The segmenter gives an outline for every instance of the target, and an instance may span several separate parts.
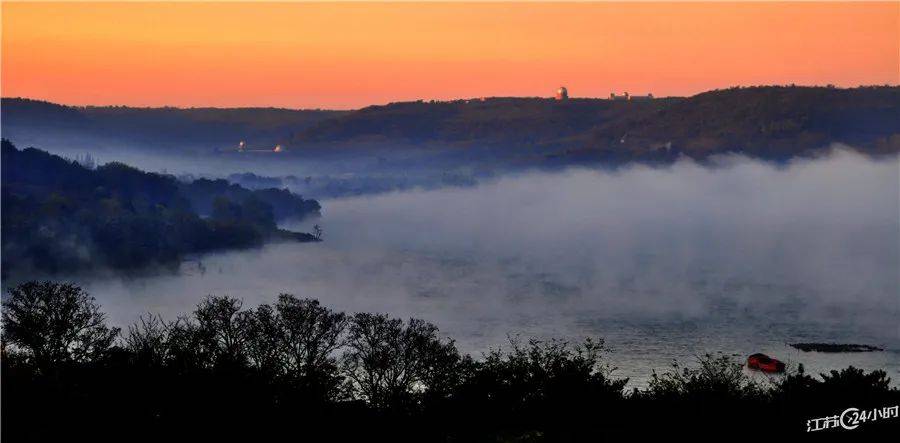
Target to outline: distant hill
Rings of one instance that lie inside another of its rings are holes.
[[[833,143],[843,143],[872,154],[897,153],[900,149],[900,87],[864,87],[852,89],[797,87],[752,87],[707,92],[681,100],[654,101],[652,106],[626,113],[604,122],[585,135],[582,146],[568,151],[569,155],[591,156],[600,159],[664,159],[683,154],[699,160],[716,153],[735,152],[766,159],[780,160],[826,148]]]
[[[0,107],[4,137],[16,141],[18,135],[27,136],[47,131],[126,142],[139,142],[160,145],[183,145],[200,144],[234,146],[241,140],[246,140],[250,146],[273,144],[280,142],[324,119],[341,115],[344,111],[300,110],[273,108],[144,108],[117,106],[107,107],[88,106],[84,107],[59,105],[49,102],[20,98],[3,98]]]
[[[834,143],[844,143],[871,154],[900,152],[900,87],[878,86],[847,89],[823,87],[766,86],[710,91],[690,97],[624,101],[601,99],[490,98],[441,102],[402,102],[350,111],[300,111],[280,109],[203,109],[96,107],[68,107],[22,99],[3,99],[3,129],[42,128],[129,139],[162,140],[184,143],[199,141],[220,143],[230,146],[242,138],[255,143],[284,143],[291,150],[317,151],[372,146],[399,149],[489,147],[494,158],[530,164],[566,164],[592,162],[620,163],[632,161],[667,162],[684,155],[699,159],[730,151],[761,158],[779,160],[813,153]],[[471,161],[479,161],[481,154],[471,154]]]
[[[434,143],[464,145],[487,144],[512,148],[541,147],[551,151],[556,147],[563,150],[550,155],[554,158],[587,159],[616,161],[672,159],[682,154],[697,158],[725,152],[739,152],[763,158],[782,159],[826,147],[833,143],[845,143],[872,153],[898,152],[900,148],[900,87],[865,87],[850,89],[823,87],[785,87],[771,86],[711,91],[686,98],[622,101],[599,99],[572,99],[564,101],[536,98],[498,98],[444,102],[413,102],[374,106],[320,121],[293,137],[294,145],[314,143],[400,141],[423,144]]]
[[[489,98],[482,100],[460,100],[448,102],[405,102],[365,108],[318,122],[294,137],[293,144],[340,142],[368,142],[391,141],[418,143],[430,143],[527,145],[561,143],[574,136],[587,133],[602,123],[626,114],[656,108],[658,103],[640,101],[624,102],[596,99],[573,99],[562,101],[540,98]],[[680,99],[661,99],[659,103],[675,101]]]

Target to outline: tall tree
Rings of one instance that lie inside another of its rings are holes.
[[[10,289],[8,298],[2,304],[3,338],[34,361],[38,368],[47,368],[69,362],[79,363],[93,360],[107,352],[120,332],[119,328],[110,328],[105,323],[106,317],[93,297],[79,287],[66,283],[42,282],[28,282]]]

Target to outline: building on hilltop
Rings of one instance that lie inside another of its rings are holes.
[[[569,98],[567,88],[563,86],[560,86],[556,92],[555,99],[558,100],[566,100]]]
[[[643,95],[631,95],[626,91],[623,95],[618,95],[615,93],[611,93],[609,99],[611,100],[628,101],[639,100],[637,101],[644,100],[651,100],[655,97],[651,94]]]

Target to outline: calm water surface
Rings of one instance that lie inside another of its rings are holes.
[[[576,339],[602,337],[611,349],[608,360],[617,375],[632,378],[632,386],[643,386],[653,370],[666,369],[674,359],[686,365],[703,353],[724,353],[742,360],[751,353],[764,352],[814,372],[853,365],[868,369],[886,369],[896,383],[900,378],[900,219],[897,160],[875,161],[844,153],[834,157],[778,167],[741,160],[715,170],[684,163],[662,170],[639,168],[611,173],[583,171],[510,177],[475,188],[415,191],[360,198],[325,201],[322,220],[287,224],[288,228],[308,230],[315,221],[326,229],[323,244],[274,244],[255,250],[210,255],[186,262],[177,274],[134,279],[96,278],[83,281],[116,323],[129,324],[141,312],[154,311],[169,317],[189,310],[208,293],[241,297],[247,305],[273,301],[281,291],[318,299],[333,309],[384,312],[403,317],[417,316],[435,323],[465,351],[477,353],[506,344],[509,336]],[[861,343],[886,347],[886,352],[843,354],[802,353],[786,345],[803,341]]]

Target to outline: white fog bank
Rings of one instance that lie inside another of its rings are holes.
[[[242,297],[248,305],[271,301],[281,291],[319,299],[327,306],[346,311],[376,311],[431,320],[469,351],[499,345],[507,334],[567,337],[606,336],[615,347],[633,347],[634,352],[659,353],[673,347],[686,356],[714,348],[741,351],[794,340],[865,341],[900,349],[900,169],[896,158],[878,161],[839,150],[827,158],[798,161],[782,167],[735,157],[712,169],[686,161],[664,168],[634,167],[612,172],[584,170],[511,176],[473,188],[405,192],[323,202],[323,244],[274,244],[258,250],[212,255],[185,265],[181,274],[128,280],[111,278],[85,282],[115,322],[125,325],[147,310],[170,316],[189,311],[207,293]],[[293,227],[308,231],[312,221]]]

